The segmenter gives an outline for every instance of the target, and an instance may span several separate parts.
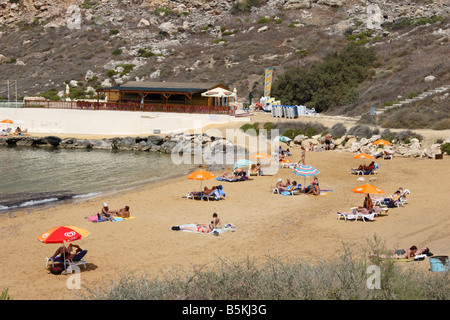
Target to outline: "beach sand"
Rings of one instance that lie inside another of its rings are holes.
[[[110,280],[129,272],[144,272],[154,278],[174,267],[190,271],[196,264],[214,267],[219,259],[238,261],[249,258],[265,262],[268,256],[277,257],[284,261],[299,259],[312,262],[322,260],[333,261],[344,253],[344,243],[356,256],[367,248],[367,240],[376,235],[391,249],[428,246],[435,255],[450,255],[450,222],[446,200],[450,193],[450,157],[445,155],[443,160],[403,158],[397,157],[391,160],[378,160],[380,168],[376,176],[365,176],[365,182],[357,182],[357,176],[350,174],[350,169],[360,164],[351,153],[336,151],[307,152],[305,162],[320,169],[318,177],[322,189],[333,189],[326,196],[318,197],[304,195],[282,196],[271,192],[278,178],[295,180],[302,184],[305,178],[294,175],[291,169],[281,169],[274,176],[251,176],[249,181],[231,183],[215,181],[203,182],[203,186],[223,185],[226,196],[225,200],[207,202],[183,198],[186,192],[199,189],[200,182],[181,177],[121,193],[75,203],[68,203],[50,208],[18,212],[0,217],[0,290],[7,288],[12,299],[81,299],[87,287],[106,286]],[[87,269],[81,268],[81,290],[70,290],[67,286],[68,275],[54,276],[45,265],[45,257],[52,255],[59,246],[55,244],[44,244],[37,240],[38,235],[58,225],[73,225],[87,229],[92,234],[74,243],[89,251],[85,258],[88,262]],[[337,220],[337,211],[349,211],[350,207],[362,205],[364,195],[353,193],[350,189],[365,183],[372,183],[390,194],[401,186],[410,190],[408,204],[403,207],[390,209],[387,216],[377,217],[371,222]],[[217,236],[168,230],[171,226],[188,223],[209,222],[215,211],[224,223],[234,223],[238,230]],[[133,219],[119,222],[93,223],[84,218],[98,213],[104,201],[114,210],[129,205]],[[420,262],[398,262],[408,267],[427,270],[431,267],[426,259]],[[293,161],[300,160],[300,148],[291,148]],[[377,180],[369,181],[373,177]]]

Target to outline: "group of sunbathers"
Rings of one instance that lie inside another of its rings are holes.
[[[374,200],[379,203],[387,207],[392,208],[396,206],[395,203],[401,199],[404,195],[405,192],[402,187],[399,187],[397,191],[393,192],[395,193],[387,197],[374,197]]]
[[[110,221],[114,221],[114,216],[117,216],[123,218],[129,218],[130,216],[129,206],[125,206],[125,207],[118,210],[110,210],[107,204],[108,203],[103,203],[103,205],[100,213],[97,213],[98,220],[99,220],[103,217]]]
[[[282,178],[279,178],[274,188],[272,189],[276,189],[278,192],[279,193],[286,191],[291,191],[298,187],[297,186],[297,182],[296,181],[292,181],[292,183],[290,179],[285,180],[287,181],[284,184]],[[301,185],[298,186],[299,188]]]
[[[301,188],[301,184],[297,184],[296,180],[291,182],[290,178],[286,180],[284,184],[282,178],[279,178],[273,190],[277,190],[279,194],[280,193],[284,191],[291,191],[297,188]],[[317,177],[314,177],[314,179],[304,190],[305,194],[309,194],[318,195],[320,194],[320,189],[318,179]]]
[[[239,179],[245,176],[245,171],[239,168],[237,168],[230,174],[229,174],[226,172],[223,173],[220,177],[220,178],[227,179]]]

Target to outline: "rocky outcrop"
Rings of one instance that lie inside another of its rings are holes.
[[[385,148],[395,157],[433,158],[435,158],[435,154],[441,154],[441,145],[450,141],[450,137],[441,143],[435,143],[428,147],[422,145],[417,138],[412,138],[408,143],[400,142],[394,142],[393,145]],[[354,153],[366,153],[372,155],[376,155],[379,147],[372,143],[381,138],[379,135],[375,135],[370,138],[359,138],[351,135],[347,135],[334,140],[333,138],[331,146],[332,150],[337,150]],[[303,135],[299,135],[293,139],[291,146],[301,146],[308,150],[312,147],[316,150],[321,149],[325,149],[325,138],[322,136],[314,136],[310,138]]]
[[[167,136],[152,135],[147,137],[120,137],[100,139],[88,139],[66,138],[62,139],[54,136],[40,137],[20,136],[0,137],[0,146],[11,146],[44,147],[64,149],[93,149],[106,150],[156,152],[169,154],[188,155],[203,155],[210,160],[228,153],[232,153],[240,156],[244,156],[248,153],[246,149],[225,139],[219,138],[205,134],[178,133]]]

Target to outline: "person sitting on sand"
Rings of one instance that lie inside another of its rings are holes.
[[[113,221],[113,215],[116,215],[118,211],[116,210],[110,210],[107,204],[108,203],[103,203],[102,210],[101,208],[101,213],[97,214],[99,221],[101,218],[101,216],[103,216],[107,219],[111,221]]]
[[[305,193],[307,194],[320,195],[320,189],[318,185],[314,180],[312,183],[312,184],[305,188]]]
[[[129,218],[130,216],[129,206],[125,206],[125,207],[120,209],[120,210],[116,212],[116,215],[122,218]]]
[[[195,225],[200,226],[206,228],[210,228],[210,225],[214,230],[216,227],[220,227],[222,226],[219,218],[217,213],[213,213],[211,222],[209,223],[198,223]]]

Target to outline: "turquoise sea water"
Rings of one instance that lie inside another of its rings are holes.
[[[177,165],[172,163],[170,155],[151,152],[116,151],[106,150],[77,150],[55,149],[20,147],[1,147],[0,152],[0,214],[13,209],[23,209],[45,204],[53,204],[64,200],[90,198],[109,192],[136,187],[148,183],[160,181],[165,179],[188,174],[194,166],[190,165]]]

